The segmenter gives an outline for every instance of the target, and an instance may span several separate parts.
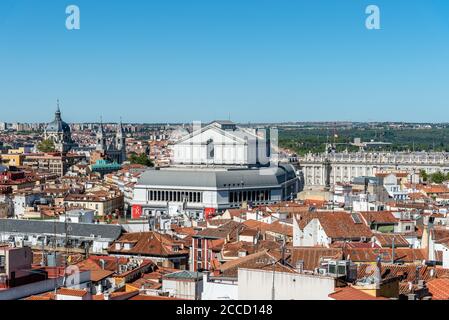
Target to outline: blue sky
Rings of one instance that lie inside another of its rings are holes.
[[[380,121],[449,122],[449,1],[409,0],[362,1],[356,0],[138,0],[39,0],[0,0],[0,121],[50,121],[58,97],[65,121],[98,121],[101,115],[105,121],[117,121],[121,116],[125,122],[166,122],[223,119],[245,122],[268,121]],[[65,8],[72,3],[78,5],[81,12],[81,30],[69,31],[65,28]],[[366,30],[365,25],[365,7],[371,4],[377,4],[381,11],[381,30]]]

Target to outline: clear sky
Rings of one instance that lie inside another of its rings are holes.
[[[0,0],[0,121],[43,122],[51,120],[59,97],[64,120],[69,122],[86,121],[116,121],[122,116],[124,122],[167,122],[226,119],[242,122],[273,121],[378,121],[449,122],[449,1],[445,0],[328,0],[70,0]],[[371,4],[379,5],[381,13],[381,30],[365,29],[365,8]],[[65,28],[66,6],[77,4],[81,12],[81,29],[70,31]]]

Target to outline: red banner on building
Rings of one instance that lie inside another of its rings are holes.
[[[204,215],[206,220],[213,218],[215,216],[216,210],[215,208],[205,208],[204,211]]]
[[[142,206],[138,205],[133,205],[132,208],[132,219],[137,219],[141,218],[142,214]]]

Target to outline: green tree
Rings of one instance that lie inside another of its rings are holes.
[[[143,153],[142,153],[138,155],[134,153],[131,153],[129,157],[129,162],[130,160],[131,164],[137,164],[144,165],[149,167],[153,167],[154,165],[154,163]]]
[[[37,147],[39,151],[44,152],[54,152],[55,150],[55,146],[52,140],[43,140],[43,141],[39,143]]]
[[[440,183],[444,182],[446,180],[447,176],[440,171],[437,172],[432,174],[431,177],[432,182],[439,184]]]
[[[424,170],[420,170],[420,175],[425,183],[426,182],[427,182],[429,177],[428,176],[427,172]]]

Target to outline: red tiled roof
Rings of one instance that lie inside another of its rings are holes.
[[[184,300],[182,299],[171,297],[160,296],[156,296],[144,295],[140,294],[128,299],[131,300]]]
[[[366,293],[361,290],[351,287],[344,287],[338,289],[333,293],[328,295],[330,296],[329,297],[335,300],[388,300],[387,298],[383,297],[376,297],[372,296],[367,293]]]
[[[292,247],[290,250],[291,255],[290,258],[290,264],[295,267],[298,261],[303,261],[303,266],[304,270],[312,271],[316,268],[320,267],[322,259],[326,258],[337,259],[339,260],[343,258],[343,250],[339,248],[333,248],[311,247]]]
[[[355,223],[350,214],[344,212],[340,213],[324,213],[318,215],[318,219],[326,234],[328,236],[335,239],[340,239],[357,238],[364,237],[369,238],[373,235],[371,231],[364,223]],[[354,215],[358,215],[355,212]]]
[[[229,221],[222,225],[221,225],[217,228],[206,228],[196,233],[193,237],[198,238],[220,239],[225,239],[229,236],[232,237],[235,233],[236,228],[240,228],[242,224],[234,221]]]
[[[410,246],[409,242],[405,239],[405,237],[399,234],[398,234],[397,234],[375,233],[374,236],[383,248],[384,247],[392,247],[393,243],[393,239],[394,241],[394,246],[397,247],[410,247]]]
[[[399,219],[395,218],[391,211],[363,211],[365,212],[360,212],[360,214],[363,218],[367,224],[375,223],[380,224],[391,224],[398,223]]]
[[[440,278],[438,279],[434,279],[428,282],[427,283],[427,287],[432,295],[432,299],[437,300],[449,300],[449,278]]]
[[[427,193],[449,193],[449,188],[443,185],[437,185],[433,186],[425,187],[421,190]]]
[[[86,290],[73,289],[65,288],[61,288],[57,290],[57,294],[71,296],[83,297],[84,296],[88,293]]]
[[[117,253],[133,255],[162,256],[172,256],[185,255],[189,253],[188,250],[179,248],[177,251],[173,250],[173,246],[179,246],[183,243],[174,239],[168,235],[155,232],[144,232],[140,233],[128,233],[123,235],[109,247],[108,252],[113,253]],[[123,249],[117,250],[114,245],[124,241],[135,241],[135,244],[129,249]]]
[[[357,242],[351,241],[353,242],[343,241],[337,241],[330,244],[331,249],[332,248],[379,248],[381,247],[377,244],[372,242]]]
[[[265,223],[260,221],[252,220],[248,220],[242,223],[247,227],[251,229],[259,230],[263,232],[268,232],[275,233],[281,235],[285,235],[289,237],[293,237],[293,226],[288,224],[282,223],[278,221],[276,221],[271,224]]]
[[[51,297],[47,296],[31,296],[25,299],[26,300],[52,300]]]
[[[300,229],[304,229],[307,224],[314,219],[318,219],[327,236],[334,239],[358,239],[362,237],[369,238],[372,236],[372,232],[369,227],[362,222],[357,224],[353,219],[353,216],[361,220],[362,219],[358,213],[351,214],[347,212],[335,212],[331,211],[329,212],[311,212],[296,214],[295,218],[299,225]]]
[[[102,270],[91,270],[90,274],[91,276],[91,281],[93,282],[97,282],[109,277],[113,275],[114,273],[114,271]]]
[[[275,252],[271,252],[268,250],[263,250],[250,255],[227,262],[221,265],[219,269],[223,276],[237,277],[238,273],[238,269],[241,268],[256,269],[263,270],[268,269],[273,270],[273,264],[275,263],[274,270],[281,272],[296,272],[288,267],[275,262],[279,261],[281,257],[279,253]]]
[[[425,266],[413,264],[399,265],[395,264],[381,263],[381,269],[382,279],[388,279],[396,277],[402,277],[402,280],[406,282],[415,282],[417,275],[416,269],[418,265],[419,267],[418,276],[420,280],[429,281],[435,278],[445,278],[449,277],[449,269],[438,267]],[[373,274],[372,264],[363,263],[358,266],[357,274],[357,278],[359,279]]]
[[[346,259],[349,259],[355,262],[375,262],[378,256],[381,256],[382,261],[387,262],[392,260],[392,248],[345,248],[344,252]],[[395,261],[402,261],[406,263],[412,263],[421,261],[426,260],[424,249],[400,248],[394,249],[394,257]]]
[[[244,213],[248,212],[248,209],[229,209],[227,210],[229,214],[231,217],[231,218],[235,217],[239,217],[243,215]]]

